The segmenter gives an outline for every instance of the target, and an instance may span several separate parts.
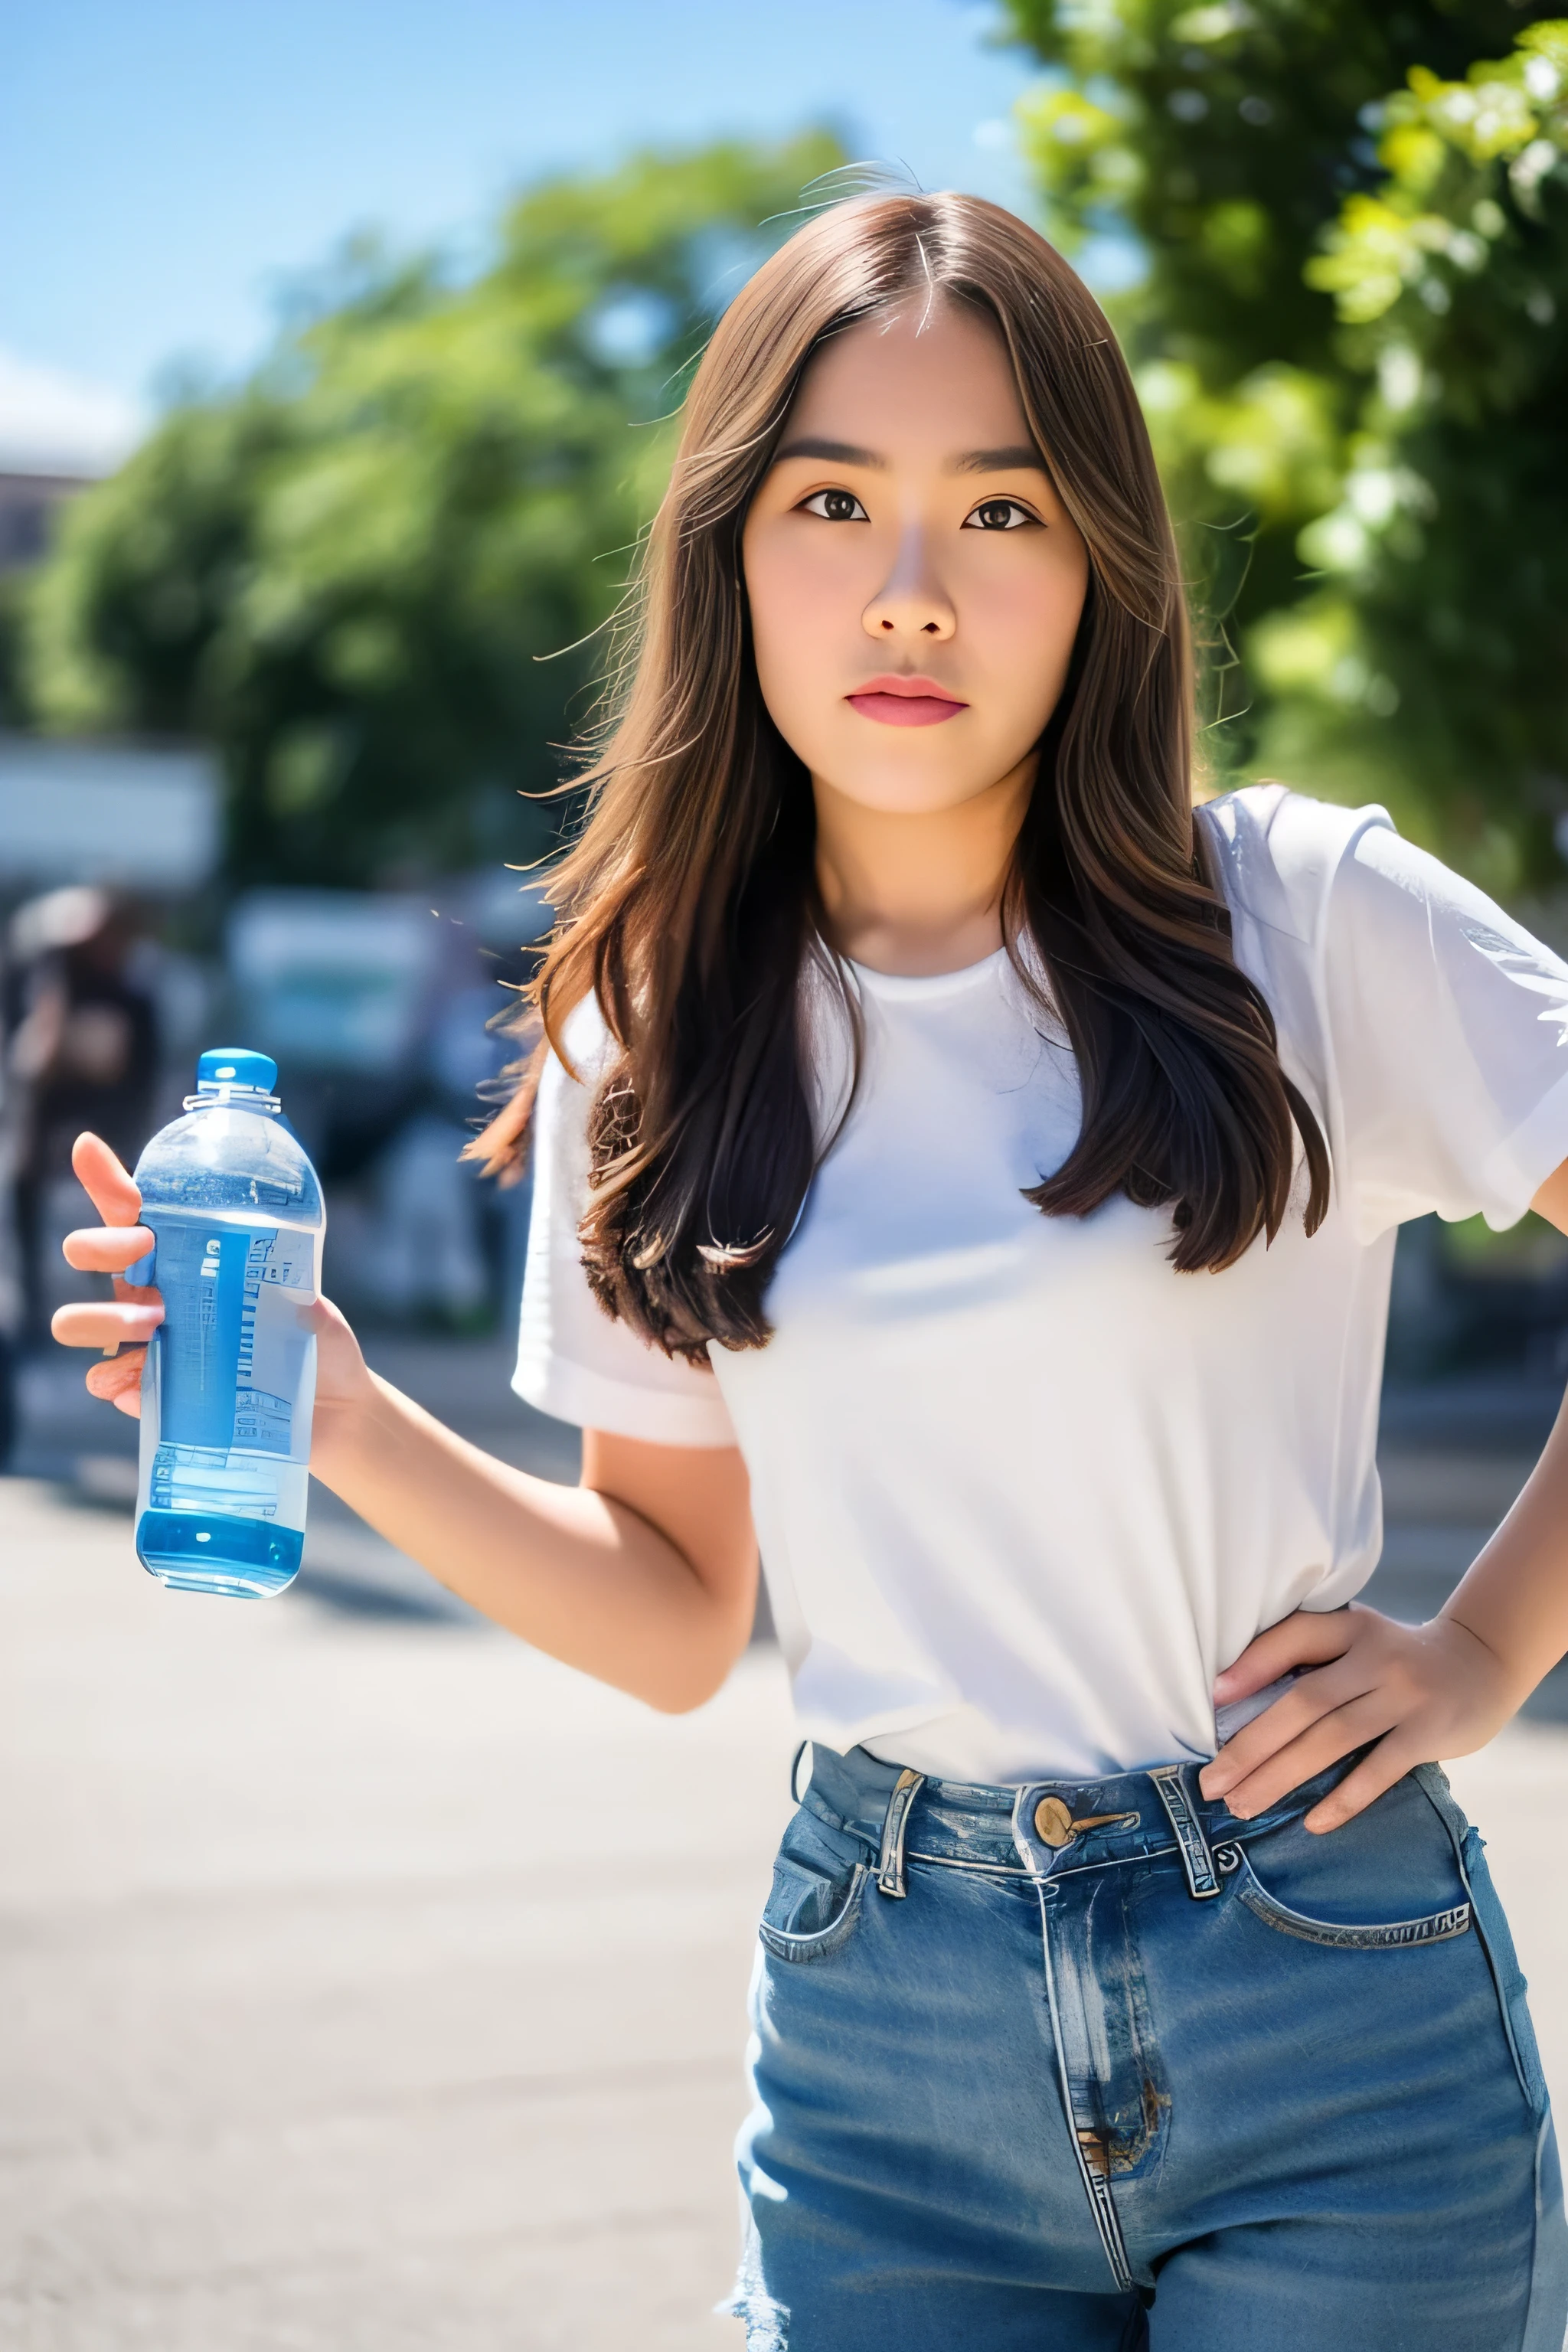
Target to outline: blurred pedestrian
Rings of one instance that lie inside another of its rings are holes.
[[[26,1339],[43,1337],[55,1293],[58,1236],[81,1218],[82,1196],[70,1167],[76,1136],[91,1128],[132,1163],[152,1124],[159,1063],[159,1024],[153,992],[134,968],[143,931],[129,900],[97,887],[71,885],[24,903],[10,920],[6,969],[5,1082],[20,1292],[19,1328]]]
[[[17,1178],[22,1145],[23,1090],[9,1068],[5,1018],[7,967],[5,934],[0,934],[0,1472],[9,1461],[16,1435],[17,1353],[24,1315],[24,1296],[18,1223]]]

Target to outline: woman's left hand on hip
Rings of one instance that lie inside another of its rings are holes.
[[[1358,1602],[1331,1612],[1298,1611],[1257,1637],[1214,1685],[1216,1706],[1240,1701],[1296,1669],[1293,1685],[1226,1743],[1198,1778],[1206,1799],[1223,1798],[1237,1818],[1252,1818],[1356,1749],[1372,1744],[1368,1755],[1304,1817],[1307,1829],[1321,1833],[1342,1826],[1420,1763],[1466,1754],[1484,1745],[1513,1714],[1520,1699],[1500,1659],[1468,1628],[1445,1614],[1421,1625],[1405,1625]]]

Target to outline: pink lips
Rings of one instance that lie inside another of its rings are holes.
[[[928,677],[889,675],[874,678],[863,688],[845,698],[860,715],[884,724],[905,727],[921,727],[939,724],[960,714],[969,705]]]

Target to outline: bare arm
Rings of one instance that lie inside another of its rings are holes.
[[[1372,1751],[1306,1819],[1308,1829],[1330,1831],[1360,1811],[1417,1763],[1468,1754],[1492,1738],[1568,1649],[1568,1409],[1565,1402],[1538,1463],[1509,1513],[1436,1617],[1424,1626],[1404,1626],[1359,1603],[1329,1612],[1298,1612],[1258,1636],[1215,1684],[1220,1703],[1244,1698],[1294,1668],[1313,1668],[1226,1745],[1200,1776],[1205,1795],[1224,1798],[1242,1818],[1257,1813],[1357,1747],[1374,1740]],[[1531,1206],[1568,1234],[1567,1161],[1542,1186]]]
[[[550,1654],[672,1712],[700,1705],[717,1690],[749,1638],[758,1574],[745,1471],[735,1448],[688,1450],[585,1431],[581,1483],[562,1487],[510,1467],[456,1434],[381,1378],[367,1371],[370,1396],[349,1413],[334,1408],[313,1451],[312,1470],[380,1531],[483,1613]]]
[[[670,1712],[697,1706],[718,1688],[749,1637],[758,1570],[745,1472],[737,1450],[669,1447],[586,1431],[581,1484],[567,1489],[512,1469],[456,1434],[366,1368],[356,1339],[339,1312],[325,1302],[315,1310],[320,1362],[311,1470],[379,1530],[471,1604],[538,1648]],[[151,1246],[151,1235],[135,1225],[141,1202],[130,1177],[98,1138],[82,1138],[73,1160],[104,1225],[69,1236],[65,1252],[73,1265],[115,1274],[115,1303],[72,1306],[56,1315],[55,1336],[68,1345],[132,1350],[90,1367],[88,1386],[125,1411],[137,1412],[142,1343],[163,1316],[156,1295],[132,1289],[117,1277]]]

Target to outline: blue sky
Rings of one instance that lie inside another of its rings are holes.
[[[473,248],[505,192],[541,171],[607,163],[631,143],[683,143],[721,132],[783,133],[810,121],[832,121],[860,157],[907,165],[926,186],[963,185],[1025,209],[1028,192],[1010,141],[1009,108],[1039,72],[1027,57],[987,45],[995,10],[970,0],[62,0],[9,12],[0,110],[0,432],[36,411],[111,430],[173,361],[242,366],[267,339],[277,287],[316,264],[347,230],[374,224],[399,241]]]

